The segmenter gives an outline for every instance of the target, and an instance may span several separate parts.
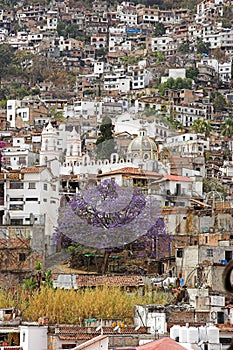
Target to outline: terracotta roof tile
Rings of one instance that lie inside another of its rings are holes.
[[[39,173],[45,169],[47,168],[44,166],[31,166],[29,167],[23,168],[21,169],[21,173],[25,174],[26,173]]]
[[[176,175],[171,175],[165,174],[164,177],[171,181],[180,181],[187,182],[191,182],[194,180],[190,178],[189,177]]]
[[[96,327],[59,327],[59,330],[55,333],[58,335],[59,339],[68,340],[89,339],[90,339],[101,334],[101,332],[105,335],[115,334],[119,334],[119,330],[117,328],[117,330],[110,326],[111,327],[102,327],[102,330],[100,330],[96,331]],[[134,326],[126,326],[120,328],[120,333],[123,334],[147,334],[147,328],[145,327],[141,327],[138,329],[136,331]]]
[[[74,336],[60,335],[57,337],[61,340],[89,340],[96,336],[97,335],[85,334],[78,334]]]
[[[123,175],[139,175],[147,177],[147,176],[152,177],[162,177],[162,175],[156,172],[146,170],[142,170],[137,168],[129,167],[125,167],[123,168],[122,168],[110,171],[102,174],[98,174],[97,177],[102,177],[108,175],[122,174]]]
[[[76,280],[78,288],[79,287],[100,286],[106,285],[113,286],[133,286],[137,286],[144,285],[144,283],[142,277],[137,275],[133,276],[104,276],[84,275],[78,275]]]

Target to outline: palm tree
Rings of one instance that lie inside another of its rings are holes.
[[[191,127],[191,131],[192,130],[197,133],[204,134],[206,138],[207,137],[211,135],[210,134],[212,130],[211,124],[209,120],[196,119],[193,123]]]
[[[221,134],[226,137],[229,138],[231,138],[233,134],[233,120],[231,119],[227,119],[223,125],[222,124],[221,130]]]
[[[205,137],[209,137],[211,133],[212,129],[212,128],[211,124],[209,120],[206,120],[205,123],[205,132],[204,130]]]
[[[204,123],[203,125],[204,120],[198,119],[196,119],[193,123],[191,127],[191,130],[195,132],[196,133],[203,133],[204,131]]]

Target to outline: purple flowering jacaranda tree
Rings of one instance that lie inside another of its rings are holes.
[[[160,259],[168,256],[166,255],[170,253],[170,246],[172,241],[171,237],[167,231],[166,225],[163,218],[162,217],[158,217],[153,224],[146,234],[142,236],[139,240],[141,243],[140,256],[143,257]]]
[[[108,258],[112,249],[118,247],[123,247],[127,244],[136,240],[147,233],[150,228],[155,224],[159,214],[159,203],[151,196],[146,196],[140,192],[138,188],[122,188],[113,180],[103,180],[100,184],[77,193],[71,201],[67,202],[67,206],[60,209],[57,229],[55,235],[60,234],[83,246],[98,249],[105,249],[104,261],[102,271],[104,274],[106,270]]]

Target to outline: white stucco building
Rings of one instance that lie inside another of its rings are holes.
[[[3,225],[38,225],[44,229],[44,233],[45,241],[44,241],[46,253],[51,254],[55,250],[53,237],[54,227],[56,226],[59,203],[59,179],[52,174],[49,168],[41,166],[24,167],[18,173],[2,173],[2,181],[0,184],[1,198],[0,209],[1,221]]]

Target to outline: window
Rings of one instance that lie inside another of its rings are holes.
[[[33,182],[29,182],[29,184],[28,188],[31,189],[36,189],[36,183]]]
[[[15,226],[22,225],[23,225],[23,219],[11,219],[11,225]]]
[[[19,260],[20,262],[24,262],[26,259],[26,254],[24,253],[19,253]]]
[[[4,159],[4,163],[7,165],[10,165],[11,163],[11,161],[9,157],[5,157]]]
[[[225,259],[228,263],[231,259],[232,261],[232,251],[225,251]]]
[[[26,201],[38,201],[38,198],[34,197],[36,198],[31,197],[33,198],[26,198]]]
[[[212,248],[208,248],[207,251],[207,257],[213,257],[213,249]]]
[[[12,202],[18,201],[16,202],[20,201],[23,201],[23,198],[20,198],[12,197],[8,200],[10,201],[14,201]]]
[[[26,157],[19,157],[19,163],[23,165],[26,165]]]
[[[23,183],[21,182],[10,182],[10,189],[23,189]]]
[[[72,349],[77,346],[75,345],[77,344],[62,344],[62,349]]]
[[[183,248],[178,248],[177,250],[177,254],[175,255],[179,258],[182,258],[183,256]]]
[[[19,211],[23,210],[23,204],[10,204],[10,205],[9,209],[12,210],[18,210],[16,211],[20,210]]]
[[[45,183],[43,187],[46,192],[48,189],[47,183],[46,185]]]

